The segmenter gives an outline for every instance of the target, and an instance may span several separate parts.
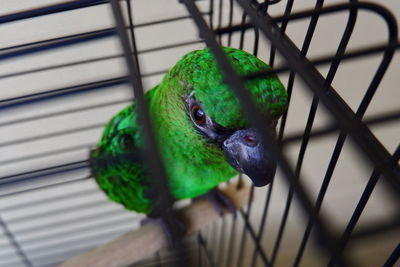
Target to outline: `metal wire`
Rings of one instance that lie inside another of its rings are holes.
[[[381,174],[376,168],[372,174],[367,184],[353,213],[344,231],[341,236],[340,242],[340,246],[336,253],[341,253],[344,249],[347,244],[354,229],[368,201],[381,175]],[[395,166],[400,159],[400,146],[398,146],[392,157],[392,166]],[[336,261],[336,255],[333,254],[328,264],[331,267],[335,265]]]
[[[282,16],[273,17],[269,16],[269,6],[280,1],[260,1],[230,0],[226,2],[209,0],[208,11],[200,11],[193,0],[181,0],[187,11],[186,15],[134,24],[131,1],[111,0],[116,27],[77,33],[50,39],[38,40],[6,47],[0,49],[0,60],[10,60],[68,46],[72,46],[113,37],[121,41],[124,53],[105,55],[86,59],[10,72],[0,75],[0,80],[53,70],[118,59],[124,59],[128,69],[128,75],[4,99],[0,100],[0,112],[9,111],[34,104],[41,104],[68,96],[113,89],[119,85],[132,85],[147,150],[141,155],[149,165],[154,178],[152,185],[166,194],[159,197],[172,202],[171,197],[167,191],[167,179],[150,124],[141,78],[163,74],[168,70],[158,70],[142,74],[138,55],[199,44],[205,42],[214,54],[227,83],[239,99],[243,109],[255,127],[259,128],[278,161],[287,180],[289,189],[279,228],[272,249],[268,250],[264,242],[267,230],[266,225],[270,210],[274,183],[270,184],[266,193],[262,212],[257,228],[252,217],[254,187],[246,209],[241,210],[229,220],[225,218],[210,229],[208,237],[203,231],[197,235],[195,252],[198,266],[243,266],[245,258],[251,257],[250,266],[255,267],[260,259],[263,266],[273,266],[277,264],[278,254],[283,250],[282,243],[292,203],[297,200],[308,219],[292,265],[300,266],[313,229],[316,233],[316,240],[324,250],[329,261],[328,266],[354,266],[353,257],[347,253],[348,243],[400,228],[400,212],[388,219],[355,229],[372,193],[380,179],[397,201],[400,196],[399,165],[400,147],[391,155],[371,132],[370,127],[391,124],[400,121],[400,109],[363,117],[392,59],[394,53],[400,46],[398,41],[396,20],[390,12],[378,5],[351,0],[347,3],[324,7],[324,0],[316,0],[315,7],[308,10],[292,12],[294,1],[288,0]],[[43,251],[68,246],[68,253],[76,255],[121,232],[116,230],[104,235],[58,242],[29,249],[40,240],[60,240],[75,232],[99,231],[117,225],[129,226],[130,218],[119,217],[125,214],[119,210],[109,210],[60,221],[57,227],[63,227],[78,221],[91,224],[30,237],[28,233],[55,228],[53,223],[44,223],[13,230],[8,225],[25,221],[104,206],[105,201],[95,201],[76,204],[54,211],[47,210],[4,220],[4,215],[0,219],[0,227],[13,252],[4,255],[10,258],[16,253],[25,266],[44,266],[40,262],[52,265],[60,262],[66,254],[57,252],[38,255]],[[255,108],[244,86],[245,81],[285,72],[289,74],[287,88],[290,102],[297,75],[305,82],[313,96],[304,130],[285,135],[288,113],[284,114],[279,125],[278,142],[274,140]],[[362,154],[369,157],[374,169],[345,228],[339,233],[333,232],[320,212],[324,198],[348,135],[354,140]],[[57,165],[16,172],[10,175],[0,175],[0,186],[6,189],[0,200],[43,190],[82,183],[89,176],[79,174],[66,180],[59,176],[90,170],[89,160],[77,158],[75,162],[61,162]],[[379,55],[381,60],[357,109],[354,113],[331,85],[341,62],[363,58],[368,55]],[[301,171],[309,142],[333,134],[338,137],[320,186],[316,200],[312,202],[301,178]],[[136,48],[134,29],[185,20],[193,20],[199,32],[199,38],[143,49]],[[238,37],[237,47],[244,48],[245,42],[250,36],[255,38],[251,48],[254,55],[267,53],[260,49],[260,39],[266,38],[270,41],[269,63],[274,69],[241,77],[235,74],[221,50],[220,45],[234,46],[234,37]],[[339,44],[334,54],[311,59],[307,55],[321,16],[347,12],[348,19]],[[348,50],[347,46],[351,38],[360,10],[372,12],[385,21],[388,32],[388,42]],[[109,1],[77,0],[0,16],[0,24],[101,5],[110,5]],[[117,106],[131,102],[134,98],[126,98],[36,115],[27,114],[20,118],[0,122],[0,128],[82,112]],[[75,127],[0,142],[0,148],[29,144],[33,142],[102,128],[105,123],[89,124],[82,127]],[[67,153],[81,151],[88,154],[95,142],[80,145],[64,147],[0,160],[2,166],[59,156]],[[97,189],[88,189],[11,205],[0,210],[1,215],[24,208],[31,208],[51,202],[67,201],[84,196],[91,196],[97,193]],[[297,48],[285,33],[289,24],[300,19],[310,19],[301,49]],[[184,265],[185,255],[181,251],[166,257],[160,254],[155,257],[156,267],[171,264]],[[298,142],[300,146],[294,171],[280,149]],[[326,126],[319,128],[313,126],[320,104],[326,107],[333,120]],[[383,266],[392,266],[399,260],[399,248],[398,244],[388,257]],[[329,64],[328,74],[324,77],[317,72],[316,65]],[[122,3],[126,4],[128,23],[124,21],[122,14]],[[278,52],[285,61],[276,67],[274,63]],[[114,159],[106,157],[99,163],[106,164]],[[136,266],[153,266],[151,262],[144,262]],[[235,25],[234,18],[238,13],[240,23]],[[134,161],[131,154],[120,155]],[[113,219],[103,222],[97,220],[108,217]],[[245,250],[250,243],[254,245],[254,249]],[[224,27],[225,14],[228,20]],[[9,245],[1,245],[2,250]]]
[[[7,224],[2,220],[4,219],[0,218],[0,225],[8,239],[10,243],[14,248],[17,253],[20,257],[23,262],[26,266],[31,267],[33,266],[31,262],[22,248],[15,238],[13,233],[8,229]]]
[[[288,162],[286,160],[281,154],[277,145],[269,132],[270,130],[265,126],[265,121],[256,110],[247,92],[244,88],[243,82],[235,74],[220,48],[216,42],[212,32],[211,33],[201,16],[196,6],[190,1],[182,1],[186,6],[193,17],[203,37],[213,53],[225,77],[225,81],[233,90],[239,99],[243,109],[251,120],[251,123],[258,128],[263,135],[264,141],[271,149],[281,166],[286,176],[295,189],[304,208],[313,218],[318,226],[317,228],[325,241],[324,245],[333,250],[335,246],[335,242],[325,227],[325,224],[321,223],[321,219],[312,211],[310,202],[302,187],[291,172]],[[242,3],[238,1],[248,14],[257,17],[257,12],[253,10],[247,3]],[[266,29],[265,24],[259,23],[258,27],[265,32],[269,32],[269,29]],[[340,263],[347,267],[344,259],[340,259]]]
[[[30,10],[12,14],[0,16],[0,24],[3,24],[15,21],[47,15],[62,12],[69,11],[81,8],[85,8],[93,6],[107,3],[107,1],[101,0],[76,0],[78,1],[73,1],[51,5],[44,7]]]
[[[313,102],[311,106],[309,115],[307,121],[301,145],[296,164],[295,171],[295,177],[300,177],[300,172],[309,138],[309,134],[311,130],[314,119],[318,98],[314,97]],[[271,266],[274,265],[281,242],[285,228],[291,205],[294,192],[293,186],[290,186],[287,199],[286,205],[283,214],[277,237],[272,254],[271,262]],[[300,53],[301,56],[305,57],[307,53],[310,46],[313,35],[319,18],[319,14],[314,14],[311,18],[302,47]],[[288,90],[292,90],[294,82],[295,76],[295,72],[292,71],[289,77]],[[316,1],[315,9],[321,8],[324,1]]]
[[[74,95],[100,89],[109,89],[115,86],[121,85],[127,83],[127,77],[120,77],[118,78],[108,79],[84,84],[76,86],[65,87],[63,88],[51,90],[44,92],[28,95],[6,99],[0,101],[0,110],[3,110],[13,108],[24,105],[46,101],[57,98],[70,95]]]

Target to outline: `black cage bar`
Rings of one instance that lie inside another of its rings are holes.
[[[366,262],[355,256],[355,248],[373,238],[384,238],[391,234],[398,236],[400,225],[400,177],[398,136],[395,148],[388,148],[375,133],[374,127],[395,127],[399,125],[400,109],[371,114],[367,112],[399,48],[397,17],[380,3],[369,3],[352,0],[333,5],[322,0],[315,0],[314,7],[304,10],[295,10],[296,1],[213,0],[205,1],[183,0],[176,2],[185,12],[174,17],[162,18],[135,23],[136,2],[129,0],[76,0],[0,15],[0,25],[8,25],[53,15],[104,7],[108,10],[113,26],[102,27],[0,47],[0,63],[6,63],[88,44],[116,40],[120,49],[91,57],[9,71],[0,71],[0,82],[38,75],[47,71],[55,71],[117,60],[126,68],[117,75],[73,82],[67,85],[0,96],[0,129],[7,133],[18,132],[21,125],[55,119],[87,112],[94,113],[101,109],[116,109],[135,100],[146,146],[140,158],[150,166],[153,187],[160,193],[159,198],[173,203],[167,188],[167,176],[157,147],[145,101],[145,78],[160,78],[169,69],[162,66],[148,72],[142,57],[178,48],[209,47],[215,57],[224,77],[224,81],[232,89],[253,126],[263,134],[263,138],[277,160],[286,192],[277,225],[268,225],[272,217],[273,195],[278,191],[276,181],[261,191],[252,187],[248,204],[235,215],[227,216],[193,236],[185,239],[177,251],[163,251],[133,266],[281,266],[308,266],[305,257],[318,258],[314,266],[360,266]],[[21,137],[1,139],[0,150],[10,151],[11,156],[0,157],[0,166],[7,170],[0,177],[0,266],[54,266],[74,256],[78,255],[138,226],[140,219],[99,197],[99,190],[91,184],[88,153],[96,144],[96,139],[85,140],[66,146],[52,148],[49,140],[100,131],[107,121],[90,121],[86,123],[39,134],[27,131]],[[345,149],[351,149],[361,158],[366,170],[351,214],[339,227],[331,222],[331,217],[324,201],[334,180],[334,175]],[[280,120],[276,140],[261,115],[253,105],[245,86],[245,81],[273,74],[287,76],[286,87],[290,102],[289,109]],[[344,64],[363,60],[374,57],[379,59],[375,71],[365,79],[370,81],[354,108],[334,83]],[[182,39],[152,47],[141,47],[138,31],[169,24],[190,22],[197,38]],[[236,74],[224,54],[221,46],[237,47],[266,58],[273,70],[242,77]],[[322,20],[330,16],[343,14],[347,16],[335,51],[312,57],[313,41],[320,33],[318,28]],[[310,142],[332,138],[334,142],[325,172],[319,180],[310,185],[304,166],[310,151]],[[378,43],[355,46],[351,44],[361,16],[367,13],[374,15],[384,24],[388,36]],[[360,225],[359,222],[378,185],[393,207],[387,217]],[[300,83],[310,101],[304,127],[299,130],[287,132],[291,108]],[[297,219],[301,234],[290,254],[284,254],[288,245],[285,241],[294,209],[303,217]],[[288,29],[295,22],[308,21],[301,43],[292,39]],[[400,238],[391,249],[379,264],[386,266],[398,264]],[[48,142],[51,149],[20,154],[15,147]],[[89,101],[82,105],[47,111],[45,106],[73,102],[86,97]],[[125,88],[124,97],[106,99],[101,102],[89,99],[99,93],[118,95],[119,88]],[[325,125],[315,125],[322,108],[329,120]],[[61,203],[72,202],[78,198],[87,198],[87,202],[69,206]],[[287,151],[297,144],[295,159],[289,157]],[[20,170],[9,166],[25,163],[27,167]],[[56,217],[76,213],[77,219]],[[33,108],[39,110],[43,106],[44,113],[30,114]],[[25,196],[36,196],[34,200],[26,200]],[[44,240],[51,240],[48,244],[40,244]],[[287,257],[286,261],[280,261],[279,257]],[[32,220],[33,224],[22,225]],[[35,224],[36,219],[44,220]]]

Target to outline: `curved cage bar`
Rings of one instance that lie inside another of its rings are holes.
[[[96,146],[107,119],[123,107],[135,101],[146,149],[119,155],[120,159],[143,162],[149,166],[150,186],[159,193],[157,200],[172,208],[162,215],[172,218],[176,213],[172,211],[173,199],[167,188],[167,176],[155,137],[145,99],[146,91],[158,83],[174,62],[186,52],[209,46],[224,77],[253,126],[258,129],[279,165],[277,176],[270,185],[261,189],[252,186],[247,204],[234,215],[223,216],[215,223],[184,239],[176,250],[161,252],[132,266],[360,266],[377,265],[392,266],[399,262],[399,246],[395,236],[400,232],[400,170],[399,166],[400,154],[398,135],[400,108],[377,109],[382,94],[391,86],[385,79],[399,79],[392,70],[399,66],[395,59],[399,48],[397,20],[400,10],[390,10],[379,3],[369,3],[352,0],[332,4],[322,0],[299,4],[294,1],[192,0],[169,1],[169,3],[123,0],[77,0],[27,8],[20,4],[10,5],[10,13],[0,13],[0,23],[4,33],[12,34],[0,48],[0,166],[0,266],[55,266],[105,243],[139,226],[142,217],[106,200],[91,178],[89,152]],[[246,81],[277,74],[285,84],[289,97],[289,108],[279,121],[276,138],[254,105],[246,88]],[[247,51],[269,63],[271,70],[244,76],[237,75],[222,50],[222,46],[236,47]],[[383,33],[377,42],[360,36],[369,30],[364,28],[365,16],[374,16]],[[98,159],[98,164],[113,164],[113,156]],[[348,72],[348,64],[358,64],[354,74]],[[241,174],[237,179],[240,185],[247,183]],[[328,25],[336,18],[337,25]],[[318,47],[322,42],[328,47]]]

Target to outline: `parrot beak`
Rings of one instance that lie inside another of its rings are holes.
[[[257,187],[265,186],[271,182],[276,172],[276,162],[272,155],[268,153],[264,146],[260,135],[256,129],[245,129],[236,131],[222,142],[222,148],[225,154],[225,156],[229,164],[238,171],[247,175],[252,180],[253,184]]]

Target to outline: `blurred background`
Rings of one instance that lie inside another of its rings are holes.
[[[89,151],[100,139],[103,127],[118,111],[130,103],[134,97],[125,77],[127,73],[118,35],[113,34],[114,20],[110,5],[102,4],[29,18],[17,17],[26,11],[65,2],[50,0],[20,1],[2,0],[0,11],[0,266],[53,266],[138,227],[142,216],[125,211],[122,207],[107,200],[90,176],[87,160]],[[146,90],[158,84],[167,70],[186,53],[206,46],[185,6],[177,0],[136,0],[131,3],[139,59],[143,83]],[[255,189],[252,207],[244,211],[260,239],[262,249],[269,258],[274,257],[274,266],[292,266],[309,220],[294,197],[287,209],[289,188],[279,168],[273,186]],[[344,231],[365,189],[375,166],[349,137],[344,143],[321,207],[322,214],[326,217],[330,228],[339,233]],[[240,217],[234,220],[229,216],[201,231],[212,252],[219,251],[203,263],[218,266],[264,266],[251,235]],[[345,60],[340,65],[332,82],[332,86],[350,107],[356,112],[382,60],[383,51]],[[313,203],[317,198],[340,132],[334,131],[329,134],[310,139],[301,164],[300,176]],[[345,249],[359,266],[381,266],[400,242],[400,232],[398,227],[352,239]],[[309,60],[335,55],[349,19],[348,9],[340,12],[320,16],[306,54]],[[365,114],[366,119],[399,112],[400,54],[397,50]],[[388,27],[382,17],[372,12],[360,9],[346,51],[355,51],[377,45],[385,45],[388,40]],[[398,220],[399,202],[379,179],[354,230],[362,229],[375,224]],[[313,97],[300,78],[295,77],[282,141],[286,137],[304,133]],[[288,64],[279,53],[271,54],[274,49],[261,33],[258,38],[253,29],[220,35],[221,45],[242,48],[269,63],[274,55],[273,66],[284,66]],[[250,21],[235,1],[223,0],[207,1],[195,1],[209,25],[217,29]],[[392,155],[399,145],[400,125],[398,119],[369,125],[370,129]],[[310,25],[310,17],[287,22],[286,34],[301,50]],[[321,251],[318,244],[310,238],[299,266],[324,266],[329,259]],[[298,162],[302,138],[284,144],[283,151],[294,169]],[[316,5],[329,6],[350,1],[313,1],[294,1],[291,13],[313,9]],[[320,129],[335,122],[335,118],[320,104],[317,110],[313,129]],[[273,17],[283,16],[289,1],[282,0],[268,6],[268,14]],[[374,1],[389,10],[398,21],[400,15],[400,2],[396,0]],[[323,76],[327,75],[331,62],[315,66]],[[283,84],[288,85],[290,72],[285,71],[278,73]],[[125,15],[127,15],[125,1],[120,1]],[[236,240],[229,240],[230,233],[234,233]],[[230,248],[232,263],[228,258]],[[283,220],[286,226],[281,230]],[[220,239],[212,239],[218,234]]]

